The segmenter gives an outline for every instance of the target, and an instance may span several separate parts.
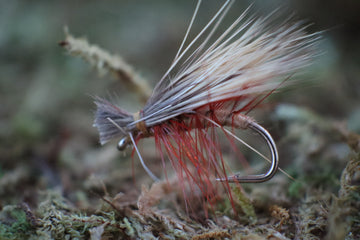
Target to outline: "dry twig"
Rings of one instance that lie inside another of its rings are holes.
[[[92,45],[84,38],[76,38],[70,34],[67,28],[65,28],[65,40],[60,42],[59,45],[65,48],[71,55],[75,56],[79,56],[87,62],[96,68],[101,75],[105,74],[109,72],[113,73],[118,79],[122,80],[125,85],[126,83],[125,89],[130,89],[138,93],[142,101],[146,101],[150,95],[152,91],[146,80],[136,73],[132,67],[127,63],[118,55],[112,55],[103,49],[96,45]]]

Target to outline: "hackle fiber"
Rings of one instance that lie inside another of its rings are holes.
[[[96,98],[97,111],[94,125],[99,129],[101,145],[114,138],[124,138],[131,132],[135,136],[142,133],[137,126],[140,121],[148,130],[149,135],[153,134],[151,128],[185,114],[204,114],[203,107],[213,103],[222,102],[222,111],[234,112],[243,110],[256,98],[278,88],[282,81],[306,66],[315,55],[314,46],[319,38],[319,34],[307,34],[302,22],[292,22],[290,18],[279,22],[277,11],[264,18],[257,18],[249,16],[248,9],[221,34],[215,40],[211,41],[218,26],[226,14],[231,4],[227,1],[204,28],[182,52],[182,46],[169,70],[159,82],[136,120],[133,114],[126,111],[104,99]],[[180,69],[177,73],[173,73],[175,65]],[[191,48],[196,50],[189,54]]]

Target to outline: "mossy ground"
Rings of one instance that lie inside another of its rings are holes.
[[[0,239],[225,239],[360,239],[360,174],[359,65],[360,55],[358,21],[359,4],[354,2],[347,7],[330,2],[325,9],[307,1],[294,1],[288,4],[296,8],[301,18],[306,18],[315,23],[313,31],[328,29],[321,45],[322,55],[309,70],[292,89],[273,96],[256,114],[257,119],[273,134],[279,149],[281,166],[294,180],[279,172],[271,181],[260,184],[243,184],[241,189],[233,186],[234,207],[225,196],[211,206],[208,215],[201,204],[192,206],[192,211],[186,212],[182,195],[175,179],[169,176],[168,181],[153,184],[136,159],[132,162],[130,150],[123,154],[114,149],[116,142],[100,147],[96,130],[92,125],[94,108],[90,95],[111,96],[124,108],[135,111],[139,110],[149,90],[169,65],[184,32],[194,4],[171,1],[141,1],[137,3],[112,1],[100,2],[69,3],[40,1],[35,5],[25,1],[11,1],[0,3]],[[67,47],[63,30],[65,24],[75,36],[82,35],[115,53],[119,53],[130,65],[120,63],[109,55],[99,54],[98,49],[90,51],[86,46],[78,53],[57,46]],[[142,150],[150,169],[162,173],[151,140],[143,143]],[[217,1],[209,1],[200,15],[200,22],[206,22],[210,9],[216,9]],[[230,14],[236,17],[245,7],[246,3],[238,0]],[[68,55],[77,53],[99,71],[92,71],[84,61]],[[135,83],[124,82],[124,77],[136,79]],[[276,1],[268,1],[271,6],[277,7]],[[267,8],[257,2],[255,8]],[[333,8],[338,14],[336,19]]]

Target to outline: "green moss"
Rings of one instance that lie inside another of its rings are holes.
[[[251,223],[253,223],[257,221],[257,217],[256,216],[254,207],[251,202],[249,198],[245,195],[241,188],[234,186],[233,185],[231,189],[234,195],[234,199],[237,204],[241,209],[242,211]]]
[[[290,185],[288,189],[288,193],[289,197],[299,199],[304,191],[304,184],[300,181],[293,181]]]
[[[125,229],[127,235],[131,237],[135,237],[135,229],[133,227],[131,222],[129,222],[129,221],[126,217],[123,219],[123,223],[119,225],[122,227],[126,229],[126,231]]]
[[[33,229],[31,225],[27,220],[26,214],[20,207],[12,205],[9,205],[4,207],[0,213],[0,239],[24,239],[28,238],[33,231]]]

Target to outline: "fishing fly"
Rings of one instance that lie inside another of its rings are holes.
[[[119,138],[118,149],[123,150],[129,145],[133,146],[146,172],[157,182],[157,177],[147,166],[137,146],[139,139],[153,137],[164,166],[168,159],[176,172],[180,184],[190,183],[192,189],[198,188],[206,196],[214,191],[214,182],[221,182],[230,192],[229,183],[255,183],[267,181],[273,177],[278,168],[278,154],[276,144],[269,132],[248,115],[249,111],[256,107],[263,99],[282,86],[284,81],[309,64],[315,55],[314,47],[319,39],[319,33],[307,34],[302,22],[291,22],[292,17],[279,21],[277,10],[263,18],[249,17],[249,7],[224,31],[217,34],[218,28],[234,1],[227,0],[197,35],[186,45],[189,34],[200,6],[201,0],[199,0],[181,45],[170,67],[156,85],[151,96],[141,111],[134,113],[128,112],[107,100],[97,97],[95,101],[97,108],[94,124],[98,129],[100,137],[100,143],[104,144],[112,139]],[[263,158],[268,159],[236,135],[233,129],[251,129],[265,139],[271,154],[270,167],[264,174],[243,176],[237,173],[228,174],[229,170],[223,158],[217,130],[222,130],[229,142],[239,141],[258,153]]]

